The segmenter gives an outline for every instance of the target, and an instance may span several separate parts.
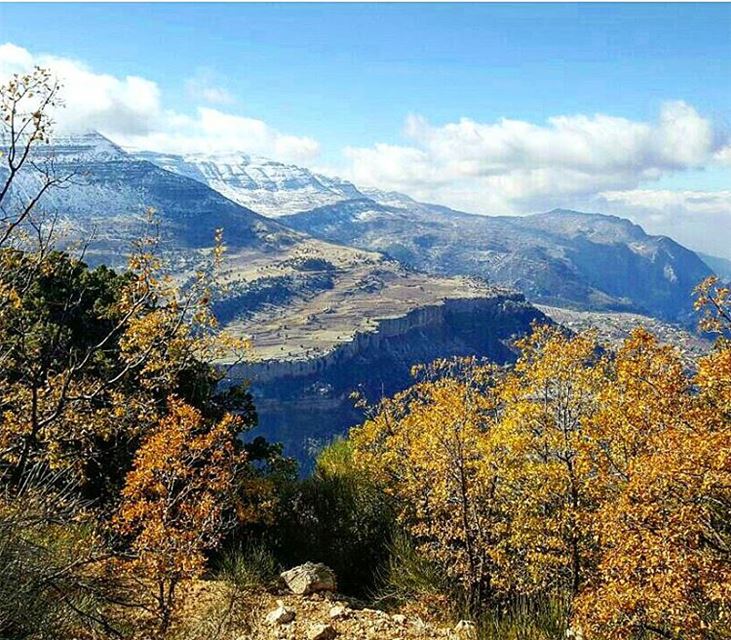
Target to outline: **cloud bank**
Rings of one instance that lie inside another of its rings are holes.
[[[137,76],[118,77],[94,71],[80,61],[49,55],[37,55],[13,44],[0,45],[0,79],[7,78],[10,74],[28,71],[35,65],[49,68],[62,83],[65,107],[54,113],[58,131],[62,133],[97,130],[121,145],[172,153],[244,151],[294,162],[308,162],[319,153],[319,144],[313,138],[282,133],[261,120],[224,112],[207,104],[228,104],[232,98],[228,92],[212,83],[210,77],[199,74],[187,82],[188,93],[195,93],[202,103],[193,114],[184,114],[164,106],[159,86],[153,81]]]
[[[357,182],[410,192],[417,197],[485,213],[532,210],[538,207],[559,206],[567,200],[582,199],[605,191],[632,189],[678,171],[700,168],[713,161],[716,154],[725,154],[716,140],[711,123],[685,102],[667,102],[662,108],[655,122],[646,123],[601,114],[552,117],[543,125],[508,119],[486,124],[466,118],[437,127],[418,115],[407,118],[404,134],[411,144],[407,146],[379,144],[366,148],[348,148],[349,174]]]

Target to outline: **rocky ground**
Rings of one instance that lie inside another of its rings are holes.
[[[397,610],[380,610],[359,601],[337,593],[335,577],[326,566],[307,563],[282,574],[280,583],[269,588],[244,588],[218,581],[200,581],[188,594],[184,617],[185,623],[179,635],[187,640],[304,640],[370,640],[427,639],[476,640],[474,626],[468,621],[453,622],[434,613],[435,607],[428,608],[415,603]]]
[[[256,602],[256,613],[248,636],[242,636],[248,640],[330,640],[336,638],[351,640],[382,640],[419,638],[423,639],[440,638],[459,640],[470,638],[470,624],[465,622],[452,625],[446,623],[438,624],[413,612],[387,612],[365,607],[336,594],[280,595],[258,593],[251,596]]]

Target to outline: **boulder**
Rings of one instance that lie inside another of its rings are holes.
[[[402,625],[406,624],[407,620],[406,616],[402,614],[392,614],[391,619],[397,624]]]
[[[307,635],[308,640],[333,640],[337,636],[337,632],[331,625],[325,624],[318,624],[313,626],[308,630]]]
[[[282,601],[277,601],[278,607],[267,614],[266,619],[267,623],[276,625],[287,624],[293,621],[295,617],[295,612],[289,608],[285,607]]]
[[[322,591],[336,591],[336,581],[335,574],[325,564],[307,562],[282,573],[281,578],[289,589],[294,593],[300,595],[307,595]]]

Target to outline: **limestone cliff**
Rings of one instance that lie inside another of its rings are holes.
[[[297,457],[306,468],[314,450],[361,420],[363,414],[354,407],[349,395],[357,388],[372,401],[406,388],[411,382],[410,370],[413,365],[456,355],[486,357],[501,363],[514,359],[511,340],[529,330],[532,322],[551,322],[539,310],[527,303],[521,294],[501,292],[490,296],[446,300],[441,303],[416,308],[401,316],[380,319],[374,331],[356,333],[352,340],[338,345],[326,353],[310,359],[271,360],[241,365],[232,371],[231,381],[250,380],[261,424],[255,433],[286,444],[286,452]]]

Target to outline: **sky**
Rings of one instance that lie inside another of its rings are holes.
[[[354,180],[359,185],[399,190],[419,199],[481,214],[522,214],[562,207],[625,215],[652,232],[670,235],[696,249],[731,258],[731,4],[4,4],[0,4],[0,78],[37,64],[51,68],[63,81],[66,106],[56,117],[60,130],[96,129],[122,145],[167,152],[245,152],[301,165]]]

